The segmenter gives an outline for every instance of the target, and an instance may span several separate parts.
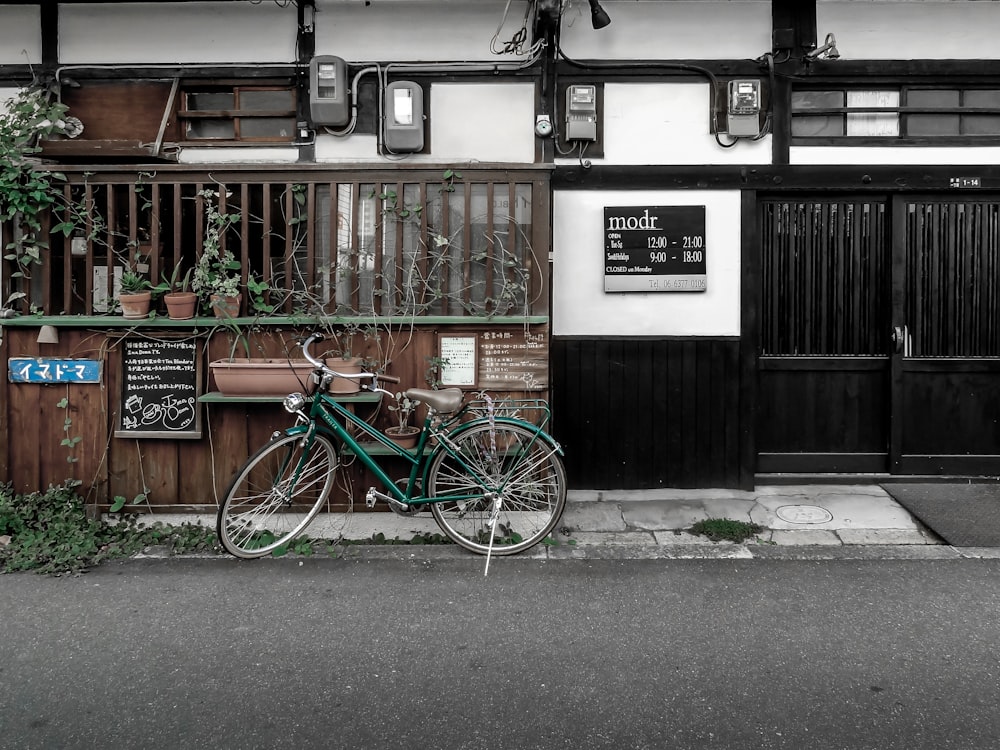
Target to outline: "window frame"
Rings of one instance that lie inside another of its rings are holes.
[[[285,80],[253,81],[188,81],[182,84],[176,115],[178,122],[178,139],[183,146],[258,146],[263,144],[290,145],[296,141],[296,125],[298,117],[298,88],[294,82]],[[241,94],[274,90],[290,94],[290,109],[250,110],[240,107]],[[244,119],[289,119],[292,125],[289,135],[244,136],[241,132]],[[232,120],[233,137],[192,137],[189,133],[190,124],[202,120]],[[234,109],[189,109],[189,97],[198,94],[232,94]]]
[[[1000,146],[1000,99],[994,107],[963,107],[968,92],[989,91],[1000,92],[1000,82],[970,86],[956,86],[949,82],[912,84],[878,82],[869,84],[857,83],[849,85],[805,85],[793,87],[789,101],[789,136],[791,146]],[[997,134],[958,134],[941,135],[927,134],[909,135],[907,118],[911,115],[950,115],[959,117],[959,131],[963,125],[962,117],[980,115],[994,116],[997,121]],[[848,117],[852,115],[897,115],[898,135],[848,135]],[[795,119],[818,116],[840,116],[842,120],[842,134],[812,136],[795,133]],[[917,91],[958,92],[959,102],[957,106],[943,106],[909,105],[908,100],[910,93]],[[796,108],[795,95],[799,93],[841,93],[844,105],[838,107]],[[846,103],[849,92],[869,92],[881,94],[899,94],[898,106],[851,106]]]

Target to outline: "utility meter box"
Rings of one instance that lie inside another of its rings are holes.
[[[759,117],[761,104],[760,81],[752,79],[730,80],[728,86],[728,134],[737,137],[757,137],[760,133]]]
[[[344,126],[349,122],[349,96],[347,84],[347,65],[343,59],[333,56],[315,56],[310,63],[310,116],[314,125]]]
[[[386,85],[384,107],[384,144],[387,151],[395,153],[422,151],[424,146],[424,124],[423,93],[421,88],[417,83],[408,81],[396,81]]]
[[[596,85],[570,85],[566,91],[566,130],[565,141],[597,141]]]

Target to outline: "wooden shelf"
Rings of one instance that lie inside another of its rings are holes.
[[[251,317],[237,317],[224,322],[214,317],[201,316],[187,320],[175,320],[159,314],[155,318],[125,319],[119,314],[110,313],[102,315],[21,315],[11,318],[0,318],[0,327],[38,327],[45,325],[68,328],[80,327],[99,328],[187,328],[211,330],[233,324],[241,326],[282,326],[317,327],[323,324],[341,324],[351,322],[358,322],[359,318],[345,317],[324,318],[322,324],[318,319],[305,316],[289,316],[275,315]],[[550,322],[548,316],[449,316],[397,317],[387,316],[378,320],[380,325],[461,326],[542,324]]]
[[[228,396],[216,391],[211,391],[199,396],[198,401],[204,403],[281,403],[287,394],[279,395],[258,395]],[[381,400],[381,395],[372,393],[359,393],[353,394],[334,395],[333,399],[340,403],[373,403]]]

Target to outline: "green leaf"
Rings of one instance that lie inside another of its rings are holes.
[[[113,513],[117,513],[123,508],[126,503],[126,497],[118,495],[114,497],[114,501],[110,507],[109,512]]]

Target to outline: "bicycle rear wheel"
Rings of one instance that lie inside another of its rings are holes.
[[[330,494],[339,464],[336,451],[329,439],[317,434],[308,447],[305,435],[282,435],[269,442],[255,453],[234,476],[218,512],[217,533],[222,546],[230,553],[240,558],[255,558],[265,556],[286,545],[301,533],[317,514]]]
[[[461,462],[441,447],[434,457],[428,472],[428,496],[438,498],[431,507],[435,519],[446,535],[460,545],[476,553],[485,554],[489,551],[492,537],[492,553],[499,555],[516,554],[536,544],[552,531],[562,514],[566,497],[566,476],[562,461],[555,448],[532,430],[517,425],[484,423],[466,429],[451,439]],[[496,527],[491,530],[490,521],[496,511],[497,500],[499,504]]]

